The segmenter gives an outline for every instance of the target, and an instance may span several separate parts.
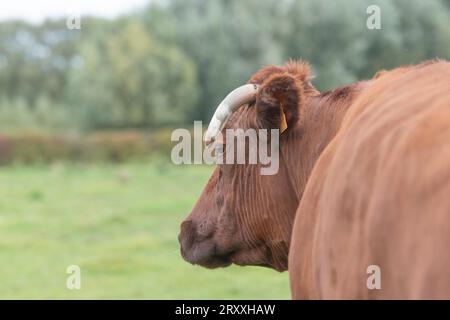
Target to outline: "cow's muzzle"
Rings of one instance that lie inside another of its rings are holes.
[[[206,237],[198,233],[195,223],[191,220],[187,220],[181,223],[178,239],[180,244],[180,251],[183,258],[191,264],[197,264],[209,268],[225,267],[231,264],[229,258],[230,254],[219,253],[214,239],[213,235]]]

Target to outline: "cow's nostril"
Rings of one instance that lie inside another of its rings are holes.
[[[180,224],[181,229],[188,227],[191,225],[192,225],[192,220],[184,220],[181,224],[181,226]]]
[[[195,229],[193,224],[191,220],[186,220],[181,223],[180,228],[180,233],[178,237],[179,242],[181,246],[182,251],[190,248],[192,245],[194,241],[195,237]]]
[[[182,222],[180,226],[181,233],[180,234],[188,233],[192,233],[196,230],[194,230],[194,226],[192,220],[186,220]]]

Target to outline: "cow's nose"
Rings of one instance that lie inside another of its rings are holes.
[[[180,233],[178,237],[179,243],[180,243],[181,251],[184,252],[185,250],[189,250],[192,246],[194,242],[195,236],[195,228],[193,222],[190,220],[186,220],[181,223],[180,228]]]

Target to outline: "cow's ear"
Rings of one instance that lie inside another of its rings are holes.
[[[288,73],[278,73],[270,76],[263,82],[258,92],[256,99],[256,110],[258,127],[265,129],[280,129],[281,132],[294,126],[300,120],[303,107],[304,99],[304,86],[301,80],[297,77]]]

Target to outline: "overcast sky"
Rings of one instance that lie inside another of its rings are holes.
[[[144,6],[150,0],[0,0],[0,20],[5,20],[18,18],[25,19],[32,22],[40,22],[48,17],[59,17],[80,14],[98,15],[104,17],[114,17],[118,15]]]

